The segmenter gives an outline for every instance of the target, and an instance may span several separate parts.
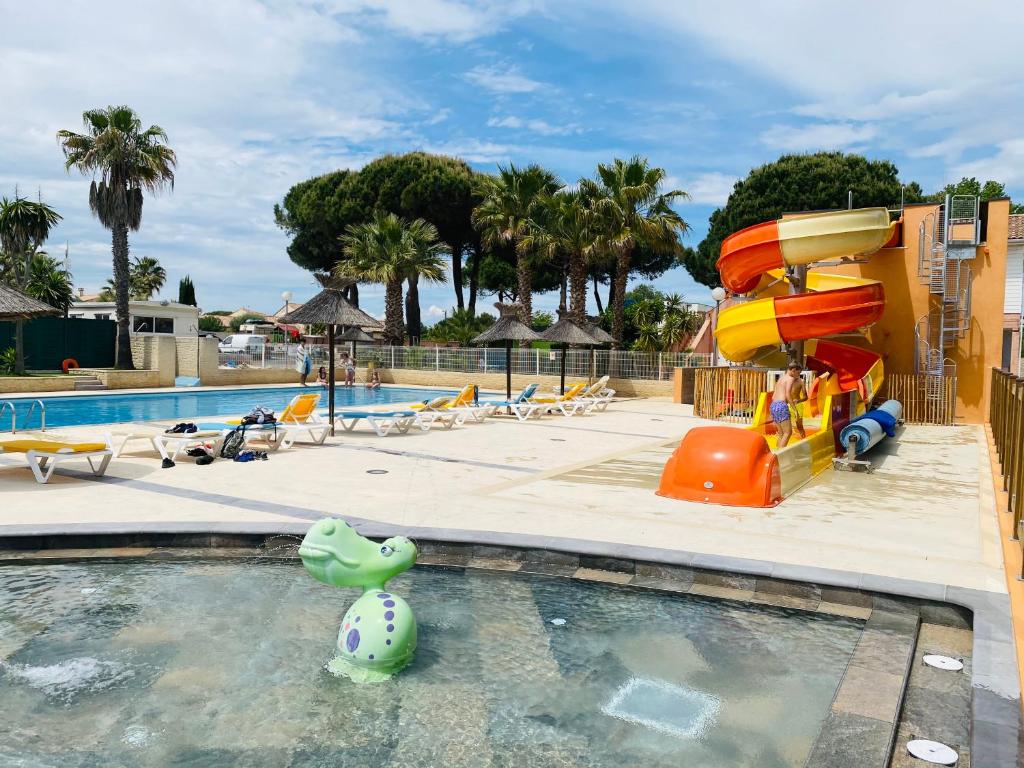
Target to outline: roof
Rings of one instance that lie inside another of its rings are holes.
[[[38,317],[53,315],[61,315],[60,311],[53,307],[35,299],[10,286],[0,283],[0,320],[26,320]]]
[[[563,317],[539,335],[542,339],[563,344],[582,345],[594,345],[598,343],[596,339],[589,334],[580,326],[567,317]]]
[[[1024,214],[1011,214],[1008,218],[1008,240],[1024,240]]]
[[[280,322],[295,324],[328,324],[363,327],[375,327],[379,324],[377,320],[349,302],[344,296],[341,290],[336,288],[326,288],[297,309],[279,318]]]

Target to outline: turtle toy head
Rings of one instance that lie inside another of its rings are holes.
[[[332,586],[373,588],[382,587],[387,580],[408,569],[415,564],[417,553],[416,547],[409,539],[399,536],[390,538],[380,545],[360,535],[342,519],[323,519],[314,524],[304,538],[298,552],[308,572],[317,580]]]

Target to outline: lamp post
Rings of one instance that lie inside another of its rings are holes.
[[[712,329],[712,343],[713,347],[712,360],[712,366],[718,366],[718,351],[717,338],[715,334],[717,327],[720,305],[727,297],[727,291],[720,286],[715,288],[711,291],[711,295],[715,302],[715,308]]]

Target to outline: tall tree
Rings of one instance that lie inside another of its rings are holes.
[[[195,288],[190,276],[187,275],[180,279],[179,284],[178,303],[190,306],[197,306]]]
[[[682,261],[695,280],[709,287],[720,285],[716,266],[722,241],[732,233],[749,226],[779,218],[785,213],[847,208],[851,191],[854,207],[889,206],[899,205],[903,190],[896,167],[892,162],[870,160],[860,155],[837,152],[821,152],[812,154],[785,155],[773,162],[753,169],[746,178],[737,182],[724,207],[715,210],[710,216],[708,234],[695,251],[687,251]],[[907,202],[920,193],[920,187],[912,182],[907,187]]]
[[[31,275],[32,262],[35,254],[48,237],[51,230],[62,217],[41,201],[31,201],[16,194],[13,200],[5,197],[0,201],[0,250],[3,254],[6,267],[4,271],[10,283],[26,291]],[[15,360],[15,373],[20,375],[25,373],[23,320],[16,321]]]
[[[667,174],[664,169],[651,167],[646,158],[634,156],[628,160],[616,159],[610,164],[598,164],[596,180],[584,179],[579,183],[581,192],[590,197],[599,220],[601,246],[615,257],[614,292],[612,299],[614,348],[622,350],[624,337],[624,301],[633,253],[640,244],[657,251],[676,254],[682,251],[679,237],[690,227],[672,207],[673,202],[689,198],[682,190],[661,191]]]
[[[65,166],[68,171],[74,168],[93,177],[89,195],[90,208],[103,226],[111,231],[118,329],[116,367],[129,370],[134,369],[130,347],[129,304],[130,283],[128,231],[138,231],[141,221],[144,192],[157,192],[165,188],[173,188],[176,154],[168,145],[166,132],[156,124],[144,129],[138,115],[128,106],[112,106],[83,112],[84,134],[61,129],[57,135],[65,157]]]
[[[447,252],[446,247],[438,241],[438,234],[431,224],[419,219],[407,224],[407,234],[412,248],[405,264],[405,270],[408,287],[406,298],[406,323],[408,335],[417,345],[422,334],[421,309],[418,291],[420,280],[431,283],[444,283],[445,273],[442,258]]]
[[[518,168],[511,164],[506,167],[499,166],[498,175],[484,178],[481,183],[482,202],[473,210],[473,221],[486,245],[512,244],[516,251],[517,300],[521,308],[523,322],[529,325],[532,313],[532,285],[534,253],[522,243],[530,231],[530,221],[537,216],[545,198],[555,193],[563,185],[554,174],[538,165],[530,165],[524,168]]]
[[[153,295],[161,290],[166,281],[166,272],[156,259],[151,257],[135,257],[132,262],[129,273],[130,299],[142,301],[149,300]]]
[[[441,251],[437,246],[437,231],[432,225],[420,219],[408,224],[394,214],[379,212],[371,222],[351,225],[341,239],[344,258],[338,262],[335,273],[385,285],[385,335],[389,343],[401,346],[405,335],[403,312],[403,284],[412,274],[436,281],[443,280],[444,268]]]

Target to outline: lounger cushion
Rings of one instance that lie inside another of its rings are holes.
[[[70,443],[55,441],[24,439],[0,441],[0,447],[4,452],[21,453],[33,450],[43,453],[87,453],[107,450],[108,446],[103,443]]]

